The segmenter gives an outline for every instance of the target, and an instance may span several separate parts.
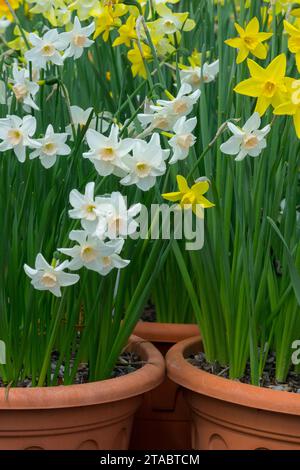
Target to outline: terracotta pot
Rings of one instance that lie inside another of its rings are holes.
[[[296,394],[257,387],[219,377],[200,370],[188,363],[184,358],[201,350],[200,338],[190,338],[175,345],[168,353],[166,358],[169,377],[184,388],[184,394],[192,413],[192,448],[196,450],[253,450],[258,449],[281,450],[300,450],[300,396]]]
[[[140,369],[128,375],[99,382],[95,382],[81,385],[62,386],[43,388],[10,388],[7,398],[5,389],[0,389],[0,450],[44,449],[71,450],[127,450],[129,442],[134,414],[142,402],[142,395],[160,384],[164,378],[164,358],[152,344],[132,335],[128,348],[135,351],[147,364]]]
[[[130,449],[137,450],[175,450],[186,449],[191,449],[189,412],[188,408],[183,398],[181,389],[176,384],[166,377],[165,381],[157,388],[146,394],[142,405],[135,418],[130,446]],[[188,337],[199,335],[198,325],[139,322],[135,330],[135,334],[151,342],[165,355],[170,348],[179,341]]]

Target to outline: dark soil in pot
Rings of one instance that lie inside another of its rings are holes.
[[[141,368],[144,364],[140,357],[134,352],[130,352],[124,351],[120,356],[118,362],[115,367],[111,375],[111,379],[112,378],[120,377],[131,373]],[[86,363],[81,363],[79,366],[75,377],[74,384],[84,384],[89,382],[89,365]],[[54,374],[56,370],[57,364],[59,357],[59,352],[54,351],[51,358],[51,366],[52,374]],[[63,363],[60,367],[58,374],[58,385],[63,385],[64,381],[64,373],[65,363]],[[19,382],[16,386],[23,388],[31,387],[33,381],[29,377]],[[7,384],[3,383],[3,382],[0,376],[0,387],[7,387]],[[73,365],[74,361],[74,357],[70,360],[69,368],[71,369]]]
[[[272,351],[268,356],[266,363],[260,382],[261,387],[269,388],[274,390],[300,393],[300,374],[290,370],[285,382],[278,382],[276,379],[276,354]],[[192,355],[188,358],[188,362],[200,369],[218,376],[229,379],[229,367],[225,368],[217,363],[211,363],[206,360],[205,352],[199,352],[198,354]],[[236,379],[237,381],[242,383],[251,384],[251,377],[250,364],[248,361],[244,375],[240,379]]]

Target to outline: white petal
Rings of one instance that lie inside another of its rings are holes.
[[[224,143],[220,146],[220,150],[224,153],[228,155],[235,155],[239,153],[242,141],[242,140],[240,137],[236,136],[232,136],[229,140]]]
[[[19,161],[19,162],[24,163],[26,159],[26,149],[23,144],[22,141],[21,143],[14,147],[14,152],[17,157]]]
[[[54,287],[49,289],[50,292],[57,297],[61,297],[61,291],[59,286],[54,286]],[[45,290],[47,289],[43,289],[41,290]]]
[[[248,153],[245,149],[241,149],[239,153],[235,159],[235,161],[241,161],[246,157]]]
[[[90,182],[86,184],[85,191],[85,197],[90,200],[93,200],[94,198],[94,194],[95,184],[94,182]]]
[[[58,279],[61,286],[70,286],[75,284],[79,281],[80,277],[80,275],[61,272],[58,276]]]
[[[230,122],[229,121],[227,125],[228,127],[228,128],[234,135],[239,136],[244,136],[245,132],[237,126]]]
[[[255,130],[259,129],[261,123],[261,119],[259,113],[256,112],[248,119],[243,127],[243,129],[246,133],[250,133],[254,131]]]
[[[27,275],[31,278],[35,275],[36,275],[38,271],[37,270],[32,268],[26,264],[24,264],[24,270]]]
[[[49,265],[41,253],[39,253],[36,258],[35,263],[35,268],[38,270],[52,270],[51,266]]]

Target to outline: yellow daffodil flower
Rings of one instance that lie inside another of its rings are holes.
[[[180,207],[183,209],[192,209],[195,214],[199,217],[203,217],[203,208],[210,208],[215,206],[207,199],[203,196],[209,189],[210,184],[208,180],[205,180],[197,182],[190,188],[188,185],[187,181],[182,175],[177,175],[178,192],[168,193],[162,194],[163,198],[169,201],[175,202],[179,202]]]
[[[142,56],[139,48],[136,42],[133,45],[133,49],[129,50],[127,55],[129,60],[132,64],[131,69],[134,77],[138,75],[146,80],[147,76],[146,69],[144,64],[144,60],[148,61],[152,59],[152,55],[150,47],[145,44],[141,43],[142,50],[143,54],[143,58]]]
[[[94,37],[94,39],[101,35],[102,35],[105,42],[109,41],[108,40],[110,31],[116,28],[120,28],[122,26],[122,22],[120,18],[127,13],[128,9],[126,5],[122,4],[118,4],[114,5],[107,5],[102,8],[93,10],[91,13],[96,19],[96,27]]]
[[[238,23],[235,23],[235,27],[239,35],[239,37],[234,38],[225,40],[225,44],[231,47],[236,48],[239,50],[236,61],[238,64],[244,61],[248,56],[250,52],[256,57],[260,59],[265,59],[267,55],[267,47],[262,43],[267,40],[272,36],[272,33],[259,32],[259,23],[258,19],[255,17],[253,17],[244,30]]]
[[[127,20],[125,24],[120,27],[118,31],[119,35],[119,37],[117,37],[113,43],[114,47],[119,45],[124,44],[128,47],[132,46],[131,45],[131,41],[135,39],[137,39],[137,35],[135,27],[136,23],[136,19],[134,16],[130,15]]]
[[[288,44],[289,51],[295,54],[297,68],[299,72],[300,70],[300,29],[299,24],[291,25],[288,21],[284,21],[284,22],[285,31],[288,33],[289,37]]]
[[[191,66],[195,68],[196,67],[200,67],[201,65],[201,56],[202,54],[196,49],[194,49],[191,55],[188,59],[189,62]]]
[[[235,92],[244,95],[257,98],[257,102],[255,110],[261,115],[263,115],[269,106],[277,107],[278,106],[285,101],[289,79],[285,77],[286,69],[286,57],[284,54],[280,54],[265,69],[257,64],[252,60],[248,58],[247,62],[251,77],[239,83],[234,89]]]
[[[6,0],[0,0],[0,17],[5,17],[9,20],[12,21],[13,19],[13,17],[7,4],[5,1]],[[10,4],[13,9],[16,10],[20,5],[20,0],[10,0]]]
[[[294,80],[291,85],[291,90],[289,100],[285,103],[282,104],[275,108],[274,113],[276,115],[289,115],[293,116],[293,120],[296,132],[298,138],[300,138],[300,80]]]
[[[162,58],[166,57],[167,55],[171,55],[175,50],[174,43],[173,45],[174,40],[173,36],[167,36],[158,29],[156,24],[157,23],[153,22],[151,24],[147,22],[147,25],[151,39],[156,50],[158,56]]]

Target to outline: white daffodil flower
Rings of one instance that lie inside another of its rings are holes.
[[[88,108],[85,110],[78,106],[74,105],[70,107],[70,109],[73,123],[76,130],[79,128],[82,129],[86,124],[93,109],[92,107]],[[109,125],[105,120],[103,117],[103,121],[100,119],[103,131],[104,132],[108,129]],[[71,137],[71,141],[73,138],[72,128],[71,124],[66,127],[66,131]],[[96,119],[97,118],[93,117],[90,123],[89,128],[95,129],[96,127]]]
[[[7,28],[11,23],[9,20],[4,17],[1,17],[0,20],[0,34],[3,34]]]
[[[97,227],[99,215],[99,210],[97,213],[99,197],[94,198],[95,182],[88,182],[85,188],[85,193],[81,194],[77,189],[71,190],[69,197],[70,204],[72,205],[73,209],[69,210],[69,218],[81,220],[81,224],[84,229],[90,233],[94,233]]]
[[[256,111],[247,121],[241,129],[232,123],[228,123],[228,128],[234,135],[227,141],[220,146],[220,150],[227,155],[238,155],[235,159],[237,161],[241,161],[248,155],[256,158],[267,145],[265,137],[270,131],[271,128],[269,124],[260,130],[261,120],[260,116]]]
[[[0,153],[12,149],[13,149],[16,156],[20,162],[24,162],[26,158],[26,147],[35,148],[41,147],[41,145],[38,141],[31,138],[34,134],[36,130],[36,119],[32,116],[25,116],[23,119],[15,115],[11,115],[6,118],[0,119],[0,138],[2,141],[0,144]]]
[[[124,162],[129,170],[129,174],[124,177],[120,182],[126,186],[135,184],[139,188],[144,191],[146,191],[155,186],[156,178],[164,174],[166,170],[166,165],[165,161],[169,155],[169,150],[162,150],[160,143],[160,139],[159,134],[154,133],[149,143],[139,139],[135,139],[135,144],[133,150],[133,156],[128,156],[124,158]]]
[[[71,149],[66,143],[69,136],[67,133],[55,133],[52,125],[50,124],[47,128],[44,138],[37,140],[42,146],[30,154],[30,159],[34,159],[39,157],[42,165],[47,169],[53,166],[56,162],[57,156],[65,156],[71,154]]]
[[[31,278],[31,283],[35,289],[42,291],[48,290],[57,297],[61,297],[61,287],[70,286],[76,284],[80,278],[79,275],[67,273],[64,272],[64,269],[69,268],[69,261],[66,261],[60,264],[56,264],[54,267],[48,264],[41,253],[39,253],[36,258],[35,265],[34,269],[30,267],[26,264],[24,266],[25,273]]]
[[[209,83],[215,80],[219,72],[219,59],[210,64],[204,63],[203,67],[190,67],[186,69],[180,71],[181,82],[189,84],[192,88],[194,90],[198,89],[202,83]]]
[[[149,107],[150,113],[139,114],[138,117],[143,127],[150,125],[150,129],[156,129],[171,130],[178,119],[191,113],[194,105],[198,100],[201,94],[199,89],[192,93],[192,89],[191,85],[184,83],[181,87],[177,95],[177,97],[171,100],[158,100],[156,105],[150,105]]]
[[[58,251],[73,258],[70,262],[68,266],[70,270],[78,270],[84,267],[90,270],[95,271],[104,276],[108,274],[113,268],[121,269],[125,267],[129,264],[129,260],[124,260],[119,256],[124,244],[124,239],[115,240],[105,243],[97,237],[91,235],[84,231],[76,230],[70,232],[69,239],[76,242],[79,243],[72,248],[60,248]]]
[[[13,66],[13,85],[12,89],[15,96],[18,101],[22,102],[26,111],[30,111],[26,108],[32,108],[36,110],[40,110],[36,104],[33,99],[38,92],[39,91],[39,87],[37,83],[33,82],[28,79],[28,73],[27,69],[19,69],[16,61]]]
[[[172,35],[178,32],[182,29],[186,31],[192,30],[194,26],[194,22],[186,17],[184,13],[181,14],[175,13],[167,6],[165,2],[160,1],[156,5],[156,9],[159,14],[159,18],[155,22],[158,33],[163,34]]]
[[[149,106],[145,113],[141,114],[138,114],[138,118],[143,128],[146,128],[149,124],[149,131],[156,129],[159,129],[165,131],[170,131],[176,121],[176,117],[172,115],[164,108],[155,113]]]
[[[196,141],[196,137],[192,133],[195,128],[197,124],[197,118],[195,117],[187,120],[186,117],[181,117],[176,123],[173,128],[174,133],[175,131],[175,136],[169,140],[169,144],[173,150],[173,155],[169,162],[170,164],[174,164],[179,160],[184,160],[188,155],[190,148],[194,145]]]
[[[138,227],[138,223],[133,219],[141,210],[141,204],[135,204],[127,210],[127,202],[120,192],[113,192],[110,197],[104,198],[99,198],[96,211],[99,216],[99,220],[95,234],[97,236],[102,239],[107,238],[113,240],[120,237],[126,237],[135,233]]]
[[[83,53],[84,49],[89,47],[95,42],[88,37],[95,31],[95,24],[94,22],[89,25],[85,27],[82,27],[78,17],[75,17],[73,29],[70,32],[62,33],[63,38],[66,39],[69,45],[64,54],[64,58],[70,57],[74,57],[75,60],[81,57]]]
[[[128,138],[121,140],[119,138],[119,130],[118,126],[114,124],[111,129],[109,137],[107,137],[95,130],[89,129],[86,134],[86,139],[91,151],[83,153],[83,157],[89,159],[94,165],[99,175],[104,176],[115,174],[119,176],[124,174],[124,170],[128,171],[125,165],[124,167],[123,159],[127,156],[134,146],[134,140]]]
[[[63,51],[68,47],[68,43],[67,39],[63,37],[63,35],[58,33],[57,29],[51,29],[45,33],[41,39],[36,33],[30,33],[28,38],[30,42],[34,47],[25,53],[25,59],[32,63],[34,67],[46,69],[48,61],[59,66],[63,65],[64,60],[61,51]]]
[[[194,106],[197,102],[201,94],[201,90],[197,90],[192,93],[192,87],[188,84],[184,83],[181,87],[177,95],[177,97],[172,100],[157,100],[157,106],[152,106],[152,109],[157,112],[161,110],[161,108],[165,109],[170,114],[176,117],[176,119],[186,115],[190,114]]]

